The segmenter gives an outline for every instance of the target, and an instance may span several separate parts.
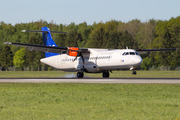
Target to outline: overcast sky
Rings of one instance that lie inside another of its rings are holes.
[[[138,19],[144,22],[150,19],[163,20],[168,20],[172,17],[180,16],[180,0],[5,0],[1,0],[0,5],[1,3],[0,10],[0,21],[14,25],[17,23],[28,23],[33,21],[37,21],[41,19],[50,22],[52,21],[57,24],[64,24],[68,25],[75,21],[75,25],[86,21],[88,25],[92,25],[94,22],[98,23],[102,21],[103,22],[109,21],[113,19],[118,21],[127,22],[133,19]]]

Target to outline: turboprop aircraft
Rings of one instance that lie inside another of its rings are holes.
[[[176,48],[164,49],[140,49],[136,50],[132,49],[100,49],[90,48],[68,47],[58,47],[52,38],[51,33],[65,33],[67,32],[62,32],[52,31],[47,27],[42,27],[40,31],[23,30],[22,32],[37,32],[42,33],[44,45],[40,45],[26,44],[21,43],[5,42],[4,44],[8,45],[12,45],[24,47],[31,50],[41,51],[45,52],[45,58],[42,58],[40,61],[43,63],[58,69],[63,70],[61,71],[73,72],[77,71],[77,78],[83,78],[84,74],[84,72],[91,73],[102,73],[103,78],[105,77],[109,77],[109,72],[111,72],[114,70],[125,69],[129,69],[133,71],[132,74],[136,74],[136,73],[135,69],[140,66],[142,62],[142,57],[138,54],[147,54],[148,52],[157,51],[162,51],[177,50]],[[84,46],[85,42],[83,45]]]

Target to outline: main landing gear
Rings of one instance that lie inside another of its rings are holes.
[[[77,78],[83,78],[84,77],[84,73],[82,72],[77,72]]]
[[[103,78],[109,78],[109,71],[104,71],[102,75]],[[77,78],[83,78],[84,77],[84,73],[82,72],[77,72]]]
[[[104,71],[102,75],[103,78],[109,78],[109,71]]]

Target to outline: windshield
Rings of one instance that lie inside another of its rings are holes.
[[[125,52],[121,55],[140,55],[136,52]]]

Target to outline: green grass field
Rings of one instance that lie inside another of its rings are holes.
[[[0,86],[0,119],[3,120],[50,120],[72,120],[70,119],[79,120],[90,120],[94,119],[103,120],[143,120],[141,119],[150,120],[176,120],[180,119],[180,85],[178,84],[127,84],[81,84],[55,83],[23,84],[15,84],[1,83]]]
[[[180,71],[137,71],[137,75],[133,75],[132,76],[131,71],[115,71],[112,73],[110,73],[110,78],[116,77],[131,78],[137,78],[135,77],[144,78],[180,78]],[[0,71],[0,78],[12,78],[25,77],[23,78],[32,77],[64,77],[67,75],[73,76],[71,75],[74,74],[75,77],[76,76],[76,72],[72,73],[68,72],[58,71]],[[84,76],[87,77],[97,77],[102,78],[102,73],[92,74],[88,73],[84,73]]]
[[[139,120],[143,119],[148,120],[176,120],[180,119],[180,84],[84,84],[62,83],[37,83],[39,84],[31,83],[18,83],[0,83],[0,120],[25,120],[23,119],[32,120],[72,120],[90,120],[94,119],[103,120]],[[180,71],[136,71],[139,73],[136,75],[131,75],[131,71],[116,71],[111,73],[111,77],[120,77],[129,78],[133,77],[162,78],[180,78]],[[63,77],[67,75],[73,73],[67,73],[59,71],[45,71],[41,72],[35,71],[0,71],[0,78],[35,77]],[[89,74],[85,73],[85,77],[100,77],[101,79],[102,74]]]

